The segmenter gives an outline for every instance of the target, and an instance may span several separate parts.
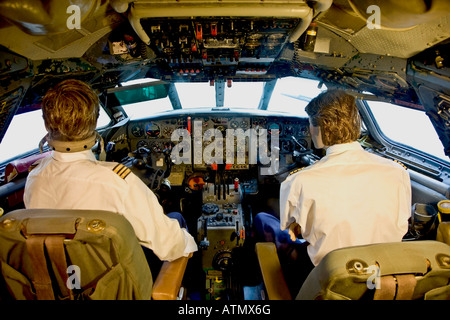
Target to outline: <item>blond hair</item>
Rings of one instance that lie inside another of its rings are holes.
[[[48,90],[42,101],[42,107],[44,122],[50,139],[64,141],[78,141],[86,139],[92,136],[95,131],[99,114],[99,100],[97,95],[90,86],[80,80],[70,79],[59,83],[54,87]]]
[[[359,138],[361,129],[361,119],[353,96],[348,94],[344,91],[335,89],[326,91],[321,93],[308,104],[305,110],[309,117],[311,125],[321,127],[322,141],[324,145],[329,146],[336,144],[347,143],[355,141]]]

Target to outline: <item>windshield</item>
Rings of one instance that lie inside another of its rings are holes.
[[[273,92],[268,108],[268,110],[286,112],[298,116],[307,117],[305,110],[305,108],[309,102],[323,91],[326,91],[327,87],[323,85],[319,88],[320,84],[319,81],[310,79],[290,77],[286,77],[278,80]]]
[[[264,82],[234,82],[229,86],[225,83],[224,96],[224,107],[233,107],[255,109],[258,107],[262,93]],[[208,83],[177,83],[176,86],[183,108],[210,108],[216,106],[216,98],[215,85]]]
[[[298,116],[308,117],[304,109],[309,101],[323,91],[326,90],[326,86],[319,87],[319,81],[301,78],[287,77],[278,79],[269,102],[268,110],[285,113]],[[264,82],[247,81],[249,82],[242,82],[224,83],[223,100],[223,107],[228,108],[234,108],[257,109],[260,103],[264,88]],[[214,82],[182,82],[174,84],[183,109],[200,108],[206,108],[210,109],[216,107],[216,87]],[[128,116],[132,119],[140,119],[150,117],[156,113],[174,110],[168,96],[164,98],[142,102],[123,105],[122,106]],[[152,79],[144,79],[131,81],[121,84],[124,86],[139,83],[152,81]]]

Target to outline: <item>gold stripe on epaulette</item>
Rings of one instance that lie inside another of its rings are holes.
[[[304,169],[306,167],[301,167],[303,168],[299,168],[294,170],[289,173],[289,175],[295,174],[296,173]]]
[[[28,167],[28,172],[30,172],[40,164],[40,160],[39,160],[37,161],[36,161],[30,165],[29,169]]]
[[[406,170],[408,170],[407,166],[405,165],[401,162],[395,159],[393,159],[393,161],[399,164]]]
[[[118,164],[113,168],[113,172],[117,174],[123,179],[125,179],[131,172],[131,170],[122,164]]]

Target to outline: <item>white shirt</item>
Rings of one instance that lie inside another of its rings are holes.
[[[318,265],[322,258],[329,252],[338,248],[375,243],[401,241],[408,229],[408,220],[411,214],[411,188],[409,174],[401,165],[392,161],[364,151],[357,141],[351,143],[334,145],[327,149],[326,156],[314,164],[290,176],[281,184],[280,197],[280,221],[282,230],[287,229],[292,222],[296,222],[300,225],[303,238],[310,243],[307,250],[313,264]]]
[[[153,250],[156,255],[162,260],[172,261],[182,256],[187,256],[192,252],[197,251],[197,246],[193,238],[185,229],[180,227],[177,221],[166,216],[154,193],[135,175],[131,173],[124,179],[112,171],[118,163],[111,162],[97,161],[93,153],[89,150],[75,153],[62,153],[53,151],[51,156],[43,159],[40,164],[29,173],[25,187],[24,200],[26,208],[84,209],[95,210],[105,210],[119,213],[126,217],[133,227],[140,244]]]

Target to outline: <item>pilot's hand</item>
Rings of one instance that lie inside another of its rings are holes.
[[[292,241],[296,241],[297,237],[301,234],[301,228],[299,224],[295,222],[294,222],[292,223],[291,223],[288,230],[290,237]]]

